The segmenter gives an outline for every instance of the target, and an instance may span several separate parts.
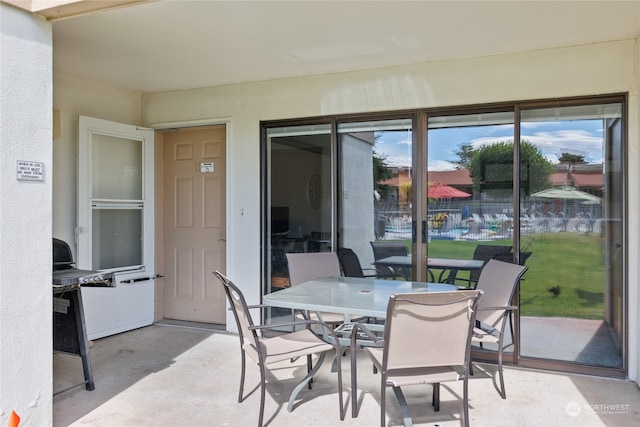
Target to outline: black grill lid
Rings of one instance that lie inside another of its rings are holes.
[[[68,244],[62,240],[53,238],[53,271],[62,270],[72,268],[73,263],[73,259],[71,250]]]

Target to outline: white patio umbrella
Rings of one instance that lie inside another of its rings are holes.
[[[552,187],[535,193],[530,196],[533,198],[556,199],[581,201],[585,204],[600,204],[600,198],[589,193],[578,190],[576,188],[568,186],[561,187]]]

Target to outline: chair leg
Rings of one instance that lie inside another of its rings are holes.
[[[238,399],[238,403],[242,403],[243,399],[243,394],[245,375],[245,365],[246,367],[245,351],[241,349],[241,376],[239,390]]]
[[[465,427],[469,427],[469,421],[468,400],[468,376],[465,376],[464,380],[463,381],[463,409],[464,425]]]
[[[358,410],[357,403],[358,405],[357,388],[357,348],[351,347],[350,353],[351,359],[351,398],[352,414],[352,418],[356,418],[358,415]]]
[[[340,420],[343,421],[346,415],[346,405],[347,401],[343,401],[343,389],[342,374],[341,361],[339,357],[336,357],[337,361],[337,366],[338,394],[339,404]],[[338,344],[337,348],[336,353],[340,350],[340,346]]]
[[[506,393],[503,374],[503,333],[501,332],[500,338],[498,344],[499,344],[498,353],[498,371],[500,386],[499,393],[502,399],[506,399]]]
[[[405,427],[412,427],[412,420],[409,407],[405,397],[400,387],[396,387],[392,387],[400,406],[401,411],[403,418],[403,423]]]
[[[385,427],[386,423],[385,424],[386,419],[385,414],[386,416],[386,379],[385,375],[381,375],[381,395],[380,406],[381,410],[380,415],[380,427]]]
[[[264,409],[265,400],[266,386],[266,377],[264,365],[262,362],[260,365],[260,378],[261,376],[260,385],[261,390],[260,393],[260,403],[259,416],[258,427],[263,427]]]
[[[312,368],[312,357],[311,355],[307,355],[307,371],[308,373],[311,372]],[[311,390],[312,388],[313,377],[312,379],[311,377],[308,383],[308,389]]]
[[[440,408],[440,383],[434,383],[433,386],[433,390],[432,405],[434,408],[434,412],[439,412]]]

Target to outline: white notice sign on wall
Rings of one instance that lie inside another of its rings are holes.
[[[44,164],[41,162],[24,161],[18,160],[17,163],[17,181],[31,181],[44,182]]]

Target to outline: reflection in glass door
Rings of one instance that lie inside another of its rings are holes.
[[[266,160],[267,181],[266,196],[267,220],[265,224],[265,272],[267,277],[265,293],[289,286],[286,253],[330,251],[332,247],[332,215],[333,209],[332,186],[332,156],[330,124],[317,124],[315,125],[292,126],[267,129]]]
[[[340,200],[339,205],[339,247],[353,249],[367,274],[377,274],[372,270],[375,259],[386,255],[385,248],[392,244],[396,254],[411,255],[412,220],[412,119],[389,120],[338,124],[338,128]],[[396,267],[398,277],[410,277],[412,272],[410,267]],[[379,267],[378,271],[389,275],[388,267]],[[377,250],[374,255],[374,244]]]
[[[521,357],[537,358],[618,369],[623,367],[623,283],[622,270],[623,226],[622,125],[622,104],[607,104],[522,110],[520,130],[523,142],[534,147],[548,159],[550,167],[539,168],[529,167],[524,182],[531,186],[520,192],[521,220],[520,232],[523,250],[532,252],[528,271],[520,289]]]

